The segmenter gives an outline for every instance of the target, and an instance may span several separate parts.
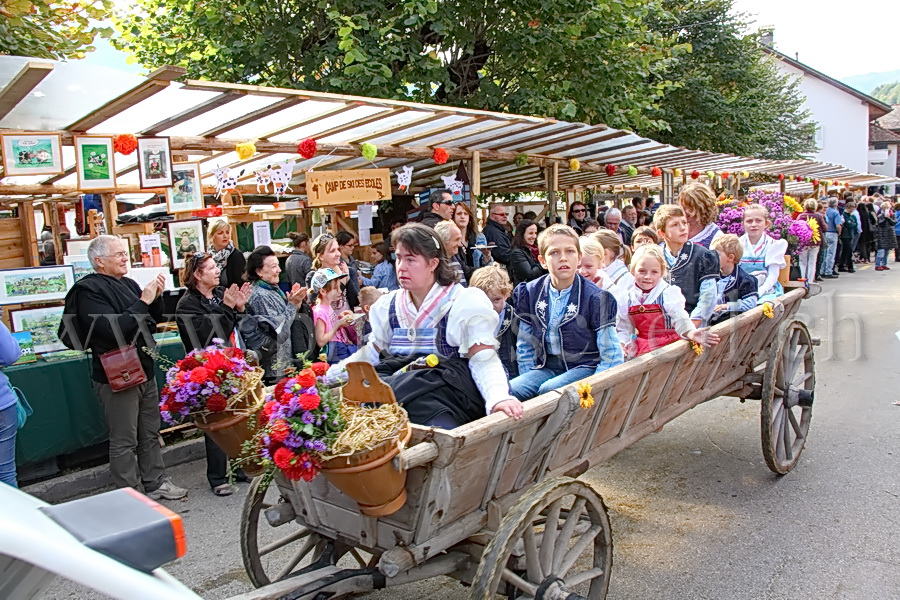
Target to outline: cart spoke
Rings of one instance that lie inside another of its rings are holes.
[[[311,531],[305,528],[297,531],[281,539],[271,543],[263,547],[259,550],[259,555],[264,556],[289,544],[310,535]]]
[[[544,577],[539,558],[538,544],[535,538],[534,527],[526,527],[524,534],[524,542],[526,567],[529,579],[536,582],[542,581]]]
[[[575,563],[578,558],[602,531],[603,527],[600,525],[595,525],[577,540],[573,546],[569,549],[560,565],[559,570],[562,573],[567,573]]]
[[[318,536],[313,536],[305,541],[303,545],[292,558],[279,572],[275,579],[276,580],[280,580],[289,574],[300,562],[307,555],[316,547],[319,541]]]
[[[797,437],[802,437],[802,432],[799,424],[796,419],[796,417],[791,409],[788,409],[787,414],[791,425]]]
[[[571,589],[576,587],[581,584],[601,576],[604,575],[604,568],[596,567],[579,573],[574,574],[570,577],[564,578],[564,583],[567,589]]]
[[[558,570],[562,560],[568,547],[569,542],[572,538],[576,527],[581,519],[586,502],[586,498],[578,498],[569,512],[565,522],[558,535],[556,546],[552,560],[552,565],[549,571],[558,577],[566,575]]]
[[[785,454],[783,446],[784,442],[783,430],[784,426],[784,418],[777,415],[773,415],[773,438],[775,441],[775,454],[779,459],[783,458]]]
[[[791,441],[791,434],[790,429],[788,426],[788,420],[785,415],[782,419],[782,424],[783,442],[786,460],[789,461],[793,460],[793,445]],[[790,413],[789,409],[787,412]]]
[[[561,506],[563,499],[559,498],[550,505],[547,511],[546,521],[544,527],[544,536],[540,547],[539,554],[541,568],[544,573],[550,573],[552,564],[553,552],[556,545],[557,537],[559,530],[559,517]]]
[[[351,548],[348,554],[353,557],[356,561],[359,567],[364,568],[368,566],[368,561],[364,559],[356,548]]]
[[[532,596],[536,594],[537,590],[537,586],[526,581],[509,569],[505,567],[501,573],[501,578],[514,586],[518,589]]]

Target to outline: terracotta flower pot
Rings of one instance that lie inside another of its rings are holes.
[[[396,438],[382,443],[373,449],[347,456],[336,457],[324,462],[321,471],[331,483],[345,494],[357,502],[362,513],[367,515],[380,517],[396,513],[405,503],[408,497],[405,489],[406,471],[396,469],[392,460],[400,451]],[[406,431],[402,435],[402,441],[404,445],[410,440],[411,429],[407,423]]]
[[[790,280],[790,273],[792,261],[792,255],[785,255],[786,266],[780,270],[778,279],[779,283],[783,286],[787,285]]]

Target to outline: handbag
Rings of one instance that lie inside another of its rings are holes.
[[[147,381],[147,376],[142,366],[135,346],[126,346],[112,350],[100,355],[100,361],[106,375],[112,391],[116,392],[131,388]]]
[[[22,429],[27,421],[27,418],[33,414],[33,410],[22,391],[18,388],[13,386],[8,382],[10,388],[13,392],[17,400],[16,404],[17,424],[17,429]]]

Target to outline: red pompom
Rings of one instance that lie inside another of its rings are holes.
[[[605,170],[606,174],[611,177],[615,175],[616,171],[616,166],[611,164],[607,164],[609,165],[606,165]]]
[[[852,185],[848,182],[845,182],[844,185],[845,188],[850,188],[851,186]]]
[[[329,364],[325,362],[315,362],[311,366],[312,371],[318,376],[324,376],[327,372],[329,368]]]
[[[730,173],[726,171],[724,172],[722,172],[721,175],[722,179],[728,179],[730,175]]]
[[[124,155],[131,155],[137,148],[138,143],[136,137],[132,134],[121,134],[114,137],[113,142],[114,150],[118,153]]]
[[[819,181],[818,179],[814,179],[813,178],[812,183],[814,186],[818,186],[819,185]]]
[[[779,181],[783,181],[785,179],[785,175],[783,174],[779,174],[778,177]]]
[[[228,401],[223,394],[212,394],[208,399],[206,405],[207,409],[212,412],[219,412],[223,411],[228,407]]]
[[[658,177],[662,175],[662,171],[661,168],[657,167],[653,167],[651,171],[651,175],[654,177]]]
[[[311,369],[304,369],[296,376],[296,380],[299,385],[304,388],[315,386],[316,382],[316,376],[315,372]]]
[[[435,163],[440,164],[445,164],[449,159],[449,153],[443,148],[439,147],[434,149],[433,155],[433,159]]]
[[[310,159],[316,155],[317,151],[317,143],[313,138],[308,138],[303,141],[299,143],[297,149],[299,154],[305,159]]]
[[[699,178],[701,174],[699,171],[695,170],[691,173],[690,177],[695,180]]]
[[[802,176],[799,175],[795,177],[795,181],[798,182],[804,182],[805,180],[806,179]]]

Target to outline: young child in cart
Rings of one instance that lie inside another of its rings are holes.
[[[637,249],[630,266],[636,282],[628,290],[618,308],[618,334],[626,355],[630,359],[641,355],[681,339],[687,339],[705,346],[712,346],[718,343],[719,337],[705,329],[698,329],[685,309],[685,299],[679,288],[666,282],[664,278],[668,265],[662,249],[658,246],[646,245]]]
[[[714,239],[711,243],[710,249],[718,253],[721,278],[717,283],[718,294],[711,324],[719,323],[735,315],[748,311],[757,305],[758,296],[756,279],[739,267],[742,256],[742,248],[739,238],[733,234],[725,234]]]
[[[685,308],[696,326],[700,327],[708,322],[712,315],[717,293],[716,282],[719,278],[719,267],[717,254],[688,240],[688,223],[683,209],[675,205],[662,205],[655,213],[653,223],[662,241],[660,245],[668,268],[666,281],[679,288],[685,299]]]
[[[538,238],[539,260],[549,273],[537,279],[517,286],[513,292],[513,306],[520,319],[517,349],[519,376],[509,382],[512,395],[522,401],[575,382],[595,373],[599,373],[623,362],[622,349],[615,334],[616,302],[614,297],[577,273],[580,257],[579,236],[570,226],[555,224],[544,230]]]
[[[788,242],[782,239],[776,240],[765,232],[771,224],[767,207],[757,204],[752,204],[745,208],[743,215],[743,226],[745,233],[740,239],[743,253],[740,263],[740,267],[758,280],[758,304],[783,296],[784,290],[778,279],[781,269],[787,265],[785,258],[788,248]]]
[[[498,353],[502,363],[510,379],[519,375],[516,357],[516,339],[519,326],[519,320],[509,300],[512,293],[513,287],[506,270],[496,264],[477,269],[473,274],[469,283],[470,287],[478,288],[485,292],[499,318],[496,334],[497,341],[499,345]]]
[[[316,345],[321,348],[327,348],[328,363],[335,363],[348,357],[357,350],[357,335],[355,330],[352,326],[356,318],[352,311],[346,310],[339,315],[332,305],[340,300],[342,293],[341,284],[348,277],[348,273],[341,273],[329,268],[317,270],[311,280],[312,290],[317,296],[316,303],[313,309]]]

